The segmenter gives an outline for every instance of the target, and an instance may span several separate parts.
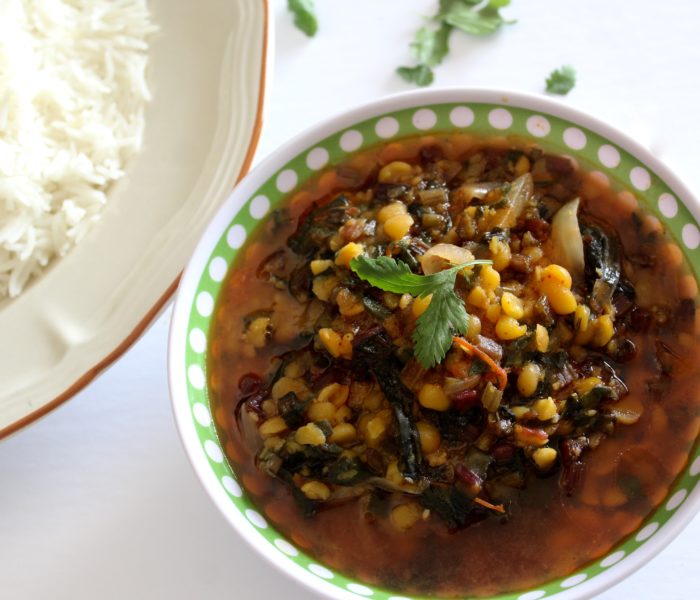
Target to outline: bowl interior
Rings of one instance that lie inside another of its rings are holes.
[[[700,267],[700,231],[688,205],[695,210],[695,201],[673,175],[633,142],[601,123],[555,103],[538,98],[498,93],[454,93],[412,94],[393,102],[389,99],[327,123],[279,151],[256,170],[235,191],[208,230],[183,279],[173,318],[170,352],[171,389],[178,426],[197,473],[224,514],[249,541],[274,562],[304,582],[334,598],[370,597],[379,600],[401,600],[392,592],[357,582],[320,564],[284,538],[253,506],[229,465],[218,441],[208,399],[206,360],[207,338],[215,302],[228,269],[258,225],[296,186],[327,166],[341,161],[350,154],[391,139],[437,132],[464,131],[487,135],[515,135],[538,142],[551,151],[569,155],[616,186],[628,189],[664,226],[682,250],[696,276]],[[696,444],[687,466],[665,500],[639,528],[613,550],[577,572],[534,589],[502,595],[502,599],[534,600],[549,597],[586,597],[609,586],[639,567],[671,540],[694,513],[700,498],[700,460]]]

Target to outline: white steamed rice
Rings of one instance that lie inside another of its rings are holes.
[[[154,31],[145,0],[0,0],[0,300],[18,295],[30,279],[39,274],[56,257],[64,256],[86,233],[99,218],[108,200],[105,193],[113,182],[123,176],[125,162],[141,148],[144,125],[144,107],[150,96],[145,79],[149,35]]]

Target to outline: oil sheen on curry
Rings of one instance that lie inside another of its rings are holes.
[[[210,334],[208,381],[222,444],[244,486],[264,514],[299,547],[327,565],[360,580],[405,594],[486,595],[525,588],[568,574],[605,553],[631,533],[662,500],[685,465],[699,429],[697,285],[679,248],[628,191],[611,188],[604,176],[582,170],[572,160],[516,139],[481,139],[456,133],[403,140],[362,152],[303,186],[259,229],[226,279]]]

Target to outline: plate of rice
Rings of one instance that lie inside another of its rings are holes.
[[[0,3],[0,332],[0,438],[20,429],[75,394],[136,341],[174,292],[180,273],[207,222],[234,185],[249,169],[260,133],[271,34],[267,0],[172,2],[165,0],[10,0]]]

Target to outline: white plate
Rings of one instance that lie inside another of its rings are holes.
[[[0,305],[0,438],[21,428],[75,394],[131,345],[155,317],[175,290],[178,278],[204,228],[235,182],[247,172],[259,137],[268,63],[271,22],[267,0],[201,0],[194,2],[151,0],[149,4],[159,31],[152,39],[148,77],[154,97],[147,109],[144,149],[127,167],[127,176],[110,191],[110,202],[100,222],[69,255],[58,261],[18,298]]]

